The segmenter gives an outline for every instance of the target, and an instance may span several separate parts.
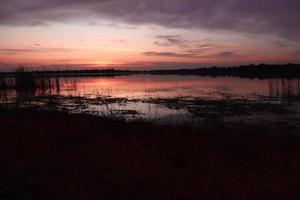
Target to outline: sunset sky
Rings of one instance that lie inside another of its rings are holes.
[[[170,68],[234,65],[256,63],[300,63],[300,0],[163,0],[23,0],[0,1],[0,58],[1,68],[7,69],[22,65],[29,67],[56,68],[78,67],[85,68],[105,67],[142,68]]]

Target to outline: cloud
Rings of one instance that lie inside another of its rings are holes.
[[[292,54],[300,56],[300,50],[296,50],[292,52],[294,53]]]
[[[154,37],[160,41],[155,41],[154,44],[160,47],[177,47],[179,51],[175,52],[158,52],[154,51],[144,52],[143,54],[147,56],[152,56],[171,57],[194,58],[201,58],[206,57],[202,54],[210,52],[209,51],[213,48],[217,46],[216,45],[203,43],[203,41],[197,41],[184,39],[181,35],[157,35]]]
[[[50,22],[55,21],[64,22],[86,18],[106,19],[118,22],[124,22],[134,24],[154,24],[167,27],[182,28],[197,28],[209,30],[230,31],[235,31],[249,33],[275,34],[284,38],[300,41],[300,0],[263,0],[253,0],[249,1],[245,0],[170,0],[90,0],[83,1],[79,0],[10,0],[10,1],[0,1],[0,24],[4,25],[33,26],[46,25]]]
[[[205,52],[203,49],[189,49],[191,50],[187,50],[184,52],[192,54],[197,54],[195,55],[201,54]]]
[[[188,50],[182,53],[172,52],[158,52],[154,51],[144,52],[143,55],[150,56],[170,57],[174,57],[189,58],[225,58],[235,56],[239,56],[240,58],[240,55],[236,55],[236,53],[232,51],[225,51],[219,52],[215,54],[201,55],[204,52],[200,51]]]
[[[201,49],[205,49],[214,47],[216,45],[208,44],[201,44],[203,45],[199,45],[198,48]]]
[[[0,48],[0,52],[4,53],[5,54],[15,54],[32,53],[39,53],[44,52],[48,53],[55,52],[66,52],[73,51],[73,49],[65,48],[55,48],[41,47],[40,45],[36,44],[34,45],[38,47],[39,48],[29,48],[25,49],[13,48]]]
[[[0,52],[11,54],[9,53],[28,53],[35,52],[35,50],[29,49],[12,49],[2,48],[1,47]]]
[[[196,41],[184,39],[181,35],[156,35],[155,38],[159,40],[154,42],[155,45],[163,47],[167,47],[176,46],[183,49],[192,49],[190,48],[199,49],[206,49],[214,47],[216,45],[210,44],[203,44],[203,41]]]
[[[125,39],[110,39],[109,42],[118,43],[127,43],[127,40]]]
[[[149,56],[153,56],[168,57],[173,57],[188,58],[197,58],[198,56],[197,54],[191,53],[184,53],[168,52],[160,52],[150,51],[148,52],[144,52],[143,55]]]
[[[173,45],[167,42],[156,41],[153,43],[157,46],[162,47],[169,47],[173,46]]]
[[[273,44],[277,47],[282,48],[289,47],[289,43],[287,41],[283,41],[277,40],[279,41],[274,41]]]
[[[187,43],[187,41],[186,41],[179,35],[156,35],[156,38],[162,41],[162,42],[157,41],[153,43],[158,44],[158,46],[177,46],[182,48],[187,46],[186,42]]]
[[[182,53],[168,52],[155,52],[151,51],[142,53],[147,56],[153,56],[172,57],[193,58],[197,58],[201,57],[201,55],[207,48],[208,47],[212,47],[211,45],[205,44],[200,44],[199,41],[192,41],[186,40],[180,35],[156,35],[155,38],[160,40],[158,41],[154,41],[154,44],[160,47],[172,47],[174,46],[179,48]]]
[[[222,57],[223,58],[230,57],[236,54],[234,53],[236,52],[230,51],[224,51],[217,53],[217,57]]]
[[[134,26],[130,26],[117,23],[102,23],[98,24],[95,22],[90,22],[89,25],[92,26],[107,26],[111,28],[118,29],[135,29],[138,27]]]
[[[196,57],[212,48],[216,47],[216,45],[208,44],[203,44],[203,41],[197,41],[182,39],[184,38],[180,35],[156,35],[155,37],[156,39],[160,39],[159,41],[155,41],[154,44],[160,47],[173,47],[173,46],[177,47],[182,51],[185,53],[180,55],[184,55],[184,57],[188,57],[185,55],[188,55],[190,57]]]

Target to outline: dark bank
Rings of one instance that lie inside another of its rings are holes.
[[[179,200],[202,199],[297,199],[299,195],[299,184],[300,144],[299,135],[292,135],[285,131],[275,134],[268,131],[263,127],[246,127],[192,128],[181,126],[154,125],[146,122],[127,122],[81,114],[71,115],[65,113],[28,110],[13,111],[3,109],[0,113],[0,151],[1,157],[0,193],[1,199],[153,199],[170,199]]]

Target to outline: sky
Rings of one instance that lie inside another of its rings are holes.
[[[22,0],[0,1],[0,68],[7,69],[19,66],[44,69],[85,68],[134,68],[139,69],[190,68],[206,66],[221,66],[266,63],[272,64],[279,63],[300,63],[300,0],[162,0]]]

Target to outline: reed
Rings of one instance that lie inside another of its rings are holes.
[[[55,91],[55,93],[59,93],[60,91],[60,83],[59,78],[52,78],[49,76],[36,76],[31,73],[26,72],[25,68],[21,67],[17,69],[16,69],[15,73],[11,76],[0,76],[0,90],[3,91],[13,90],[18,98],[24,98],[33,96],[37,96],[52,95]]]

